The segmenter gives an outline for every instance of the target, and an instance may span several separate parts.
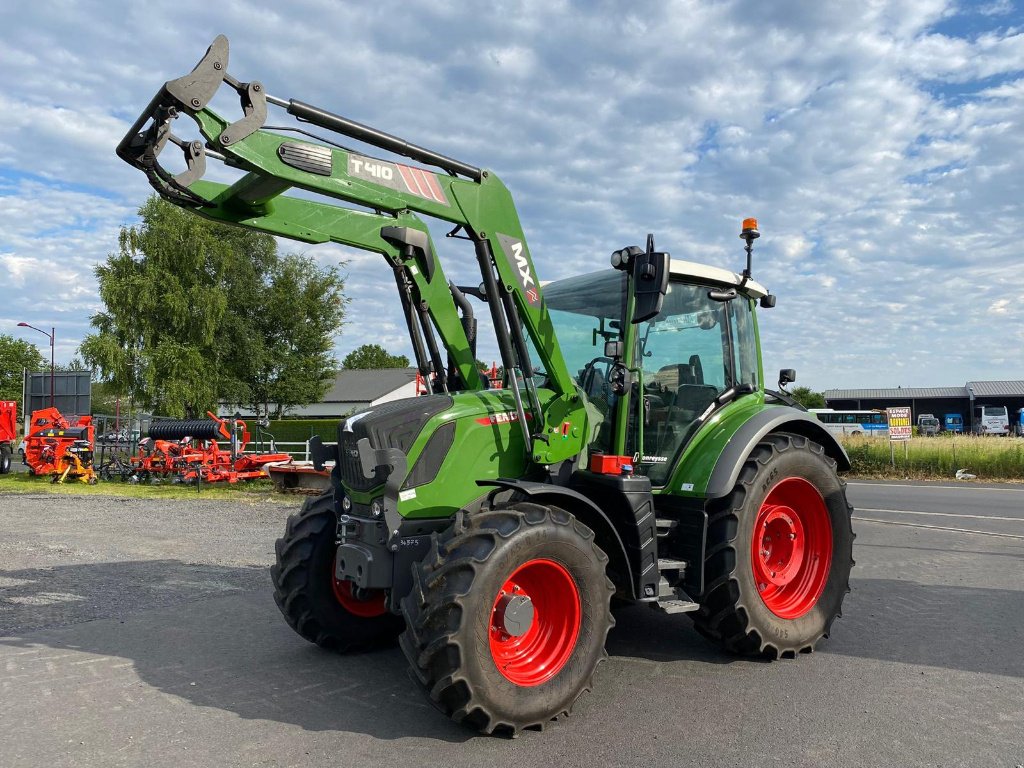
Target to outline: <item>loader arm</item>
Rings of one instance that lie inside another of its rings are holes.
[[[581,428],[584,418],[573,380],[562,355],[511,195],[497,175],[302,102],[271,97],[257,81],[241,82],[228,74],[228,40],[219,35],[190,74],[164,84],[118,145],[118,156],[143,171],[156,191],[170,201],[209,218],[309,243],[334,242],[382,254],[394,271],[419,368],[435,389],[484,389],[457,296],[449,285],[422,216],[452,223],[472,241],[503,364],[509,375],[520,423],[534,460],[549,463],[580,453]],[[268,105],[282,108],[299,120],[443,170],[438,172],[370,156],[328,141],[314,143],[266,128]],[[243,116],[231,123],[207,106],[220,87],[228,86],[239,94]],[[532,341],[555,397],[543,413],[533,382],[533,367],[523,331]],[[245,173],[231,185],[204,180],[207,157]],[[173,175],[158,160],[169,143],[182,149],[187,170]],[[179,116],[192,117],[205,141],[183,141],[170,130]],[[447,376],[433,333],[435,329],[458,377]],[[574,439],[551,441],[545,436],[557,431]],[[527,408],[533,415],[534,435],[527,426]],[[308,200],[309,192],[330,200]],[[295,188],[303,197],[283,194]]]

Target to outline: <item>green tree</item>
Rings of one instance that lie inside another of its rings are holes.
[[[791,390],[789,394],[798,402],[806,408],[826,408],[825,398],[823,393],[816,392],[805,386],[800,386]]]
[[[94,381],[91,386],[91,405],[93,414],[114,415],[118,409],[118,395],[113,392],[110,384]],[[129,404],[126,400],[122,400],[121,405],[122,413],[129,411]]]
[[[244,402],[255,410],[279,418],[296,405],[319,401],[329,386],[336,363],[333,353],[333,336],[343,320],[346,301],[342,294],[344,283],[335,267],[320,268],[312,258],[289,254],[271,269],[269,282],[258,300],[259,314],[250,320],[257,342],[258,354],[252,365],[252,375],[246,383],[248,397]]]
[[[7,334],[0,334],[0,400],[11,400],[18,401],[18,420],[22,419],[23,370],[38,371],[49,370],[49,364],[35,345]]]
[[[92,371],[93,367],[84,362],[82,359],[76,356],[69,362],[65,364],[58,364],[54,367],[56,371],[68,372],[87,371]]]
[[[409,367],[410,363],[408,357],[404,355],[392,355],[379,345],[375,344],[364,344],[348,354],[342,361],[342,367],[349,369],[375,369]]]
[[[279,410],[318,399],[325,390],[333,363],[329,350],[344,313],[343,284],[335,269],[321,269],[304,257],[279,257],[273,237],[212,222],[153,197],[140,209],[141,225],[121,229],[118,251],[96,269],[104,310],[91,318],[95,333],[88,335],[79,349],[86,363],[96,367],[112,395],[130,398],[135,404],[167,416],[197,416],[224,400],[234,404],[267,403],[269,397],[280,398]],[[314,299],[321,305],[311,310]]]

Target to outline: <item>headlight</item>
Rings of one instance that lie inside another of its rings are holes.
[[[374,499],[371,504],[371,512],[374,517],[380,517],[383,511],[383,507],[382,503],[380,499]]]
[[[342,503],[342,507],[343,511],[347,512],[351,510],[352,504],[350,497],[344,496]]]

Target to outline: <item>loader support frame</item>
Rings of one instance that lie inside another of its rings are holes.
[[[295,99],[284,99],[268,94],[258,81],[243,82],[228,74],[228,41],[220,35],[189,75],[166,82],[118,145],[118,156],[143,171],[159,195],[209,218],[311,243],[334,242],[381,253],[393,270],[419,371],[430,392],[446,392],[454,382],[466,390],[482,390],[488,385],[476,367],[465,314],[461,318],[422,215],[448,221],[473,241],[488,306],[495,325],[502,362],[513,394],[530,461],[548,465],[580,454],[582,430],[554,445],[546,436],[568,424],[581,427],[586,418],[574,382],[561,353],[524,234],[508,190],[493,173]],[[281,107],[301,121],[440,169],[441,173],[359,153],[326,140],[317,144],[265,128],[268,105]],[[208,108],[212,97],[223,84],[238,93],[243,116],[231,123]],[[526,337],[531,337],[550,386],[560,403],[541,409]],[[202,179],[208,157],[246,173],[231,186]],[[186,171],[174,175],[159,163],[168,142],[185,153]],[[174,120],[184,116],[195,120],[204,141],[186,141],[170,131]],[[284,195],[292,187],[335,201],[323,202]]]

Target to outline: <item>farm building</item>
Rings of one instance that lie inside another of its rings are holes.
[[[962,387],[897,388],[875,389],[829,389],[824,394],[827,406],[839,410],[853,409],[860,410],[884,409],[888,407],[908,406],[912,408],[913,422],[921,414],[933,414],[942,420],[945,414],[961,414],[966,430],[973,426],[974,407],[983,405],[1006,406],[1012,424],[1018,424],[1018,411],[1024,407],[1024,380],[1007,380],[1002,381],[969,381]]]
[[[334,379],[321,402],[289,409],[287,416],[302,418],[339,418],[375,405],[416,395],[416,368],[403,368],[375,369],[343,369],[336,372]],[[236,409],[228,404],[221,403],[222,414],[235,413]],[[239,409],[242,418],[253,416],[252,410]],[[270,404],[271,413],[276,404]]]

